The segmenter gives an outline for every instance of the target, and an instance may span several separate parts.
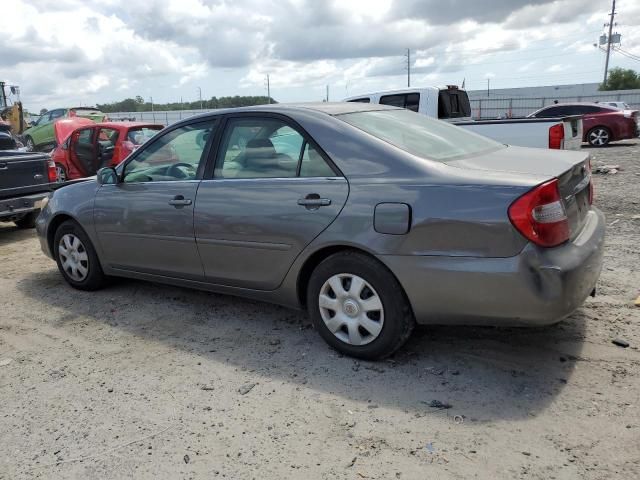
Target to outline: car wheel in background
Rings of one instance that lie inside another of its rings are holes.
[[[67,174],[66,170],[62,164],[58,163],[56,163],[56,182],[59,183],[63,183],[67,181]]]
[[[587,135],[587,140],[590,145],[596,147],[601,147],[606,146],[610,142],[611,134],[609,129],[605,127],[595,127],[589,131]]]
[[[106,277],[103,272],[95,250],[88,236],[76,222],[69,220],[62,223],[58,228],[55,234],[53,246],[53,251],[59,270],[65,279],[72,287],[82,290],[96,290],[104,286],[106,282]]]
[[[27,151],[31,152],[35,151],[35,145],[32,138],[29,136],[28,135],[25,139],[25,146],[27,150]]]
[[[27,229],[34,228],[36,219],[39,213],[39,210],[29,213],[14,222],[18,228],[23,229]]]
[[[405,343],[414,328],[415,322],[411,309],[401,286],[397,280],[386,267],[376,260],[366,255],[355,252],[340,252],[329,257],[320,263],[311,275],[307,291],[307,305],[313,324],[325,341],[335,349],[350,356],[371,360],[385,357],[393,353]]]

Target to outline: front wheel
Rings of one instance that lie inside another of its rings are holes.
[[[106,282],[106,277],[103,272],[95,250],[88,236],[76,222],[69,220],[62,223],[56,230],[53,247],[54,253],[59,270],[69,285],[79,290],[96,290],[103,287]]]
[[[604,127],[595,127],[589,131],[587,137],[588,143],[592,146],[597,147],[601,147],[605,146],[609,144],[611,138],[611,134],[608,128]]]
[[[382,358],[392,354],[405,343],[414,328],[415,322],[411,309],[401,286],[391,272],[383,265],[371,257],[355,252],[342,252],[330,256],[318,265],[311,276],[307,291],[307,304],[313,324],[325,341],[339,352],[355,357],[370,360]]]

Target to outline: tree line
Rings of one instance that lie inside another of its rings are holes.
[[[625,69],[617,67],[610,70],[607,77],[606,83],[602,83],[599,88],[601,91],[616,90],[640,89],[640,74],[631,69]]]
[[[151,102],[147,101],[140,96],[133,98],[129,98],[119,101],[95,105],[99,110],[105,113],[122,112],[138,112],[155,110],[162,111],[189,110],[202,109],[212,109],[237,107],[258,105],[270,103],[277,103],[272,97],[269,103],[269,97],[265,96],[239,96],[218,97],[188,102],[158,103],[154,102],[152,107]]]

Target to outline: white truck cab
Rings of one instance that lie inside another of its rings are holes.
[[[465,121],[471,121],[471,109],[467,92],[453,85],[438,87],[428,87],[409,89],[405,89],[373,93],[355,96],[343,100],[347,102],[374,103],[401,107],[423,114],[429,117],[446,120]]]

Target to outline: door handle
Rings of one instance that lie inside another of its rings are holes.
[[[309,194],[304,198],[298,199],[297,204],[305,207],[309,209],[316,209],[322,206],[327,206],[331,205],[331,200],[327,198],[322,198],[317,194]]]
[[[192,200],[190,199],[185,199],[183,195],[178,195],[168,202],[168,204],[174,206],[174,207],[187,206],[192,204]]]

